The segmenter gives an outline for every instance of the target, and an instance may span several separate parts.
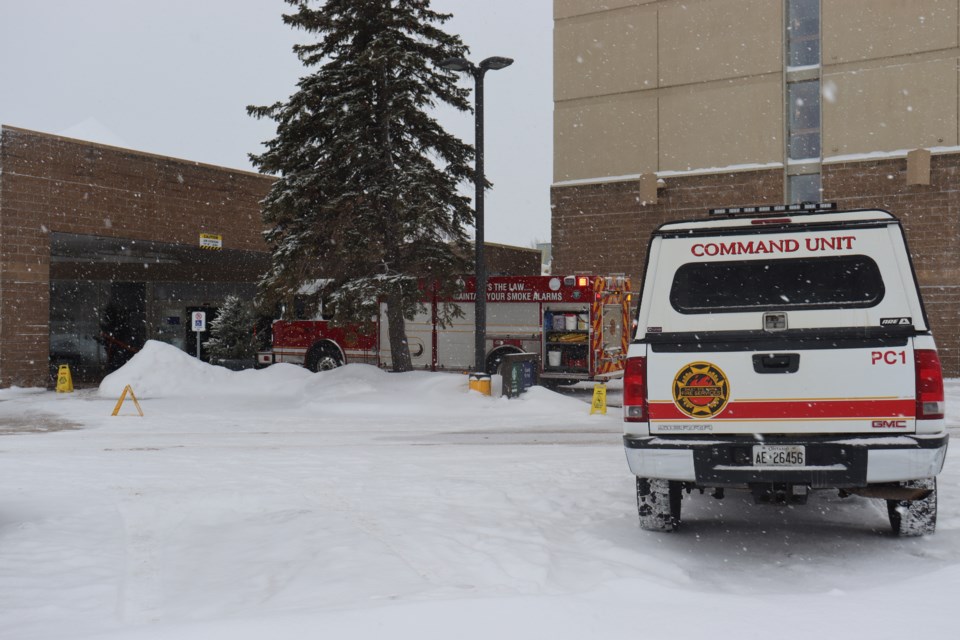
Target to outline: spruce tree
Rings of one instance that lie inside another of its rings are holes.
[[[469,112],[468,90],[456,86],[457,75],[438,66],[443,59],[467,55],[460,38],[439,29],[451,16],[431,11],[429,0],[329,0],[314,8],[311,0],[285,0],[297,10],[282,17],[285,23],[316,37],[315,43],[295,45],[294,51],[310,73],[298,81],[298,90],[285,102],[247,109],[253,117],[274,119],[278,131],[263,153],[250,158],[259,171],[279,176],[263,203],[264,234],[273,254],[272,267],[259,283],[262,304],[291,298],[306,282],[328,280],[323,292],[335,308],[334,322],[368,324],[379,314],[378,300],[385,301],[394,371],[408,371],[412,365],[403,325],[420,307],[422,295],[417,279],[438,283],[441,294],[450,293],[468,264],[463,257],[470,254],[464,227],[474,221],[469,199],[457,193],[458,185],[473,178],[473,148],[444,131],[429,110],[441,103]],[[448,317],[460,310],[451,305],[444,310]]]
[[[256,320],[252,307],[235,295],[229,295],[225,299],[216,318],[210,322],[210,337],[204,345],[211,359],[250,359],[256,356],[257,347],[254,335],[254,328]]]

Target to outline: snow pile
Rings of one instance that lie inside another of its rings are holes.
[[[559,395],[541,387],[535,387],[515,400],[489,398],[468,390],[468,381],[465,375],[416,371],[400,374],[390,373],[369,365],[350,364],[330,371],[313,373],[299,366],[279,364],[260,370],[233,371],[203,362],[170,345],[156,341],[148,341],[143,349],[121,368],[104,379],[99,388],[99,396],[116,400],[128,384],[139,399],[204,399],[212,403],[243,398],[247,403],[260,402],[262,407],[297,404],[317,416],[350,416],[365,415],[367,419],[445,415],[452,418],[468,413],[475,417],[479,414],[569,417],[576,414],[587,415],[583,401]]]
[[[251,395],[295,396],[301,394],[310,377],[310,372],[300,367],[289,365],[279,365],[262,372],[253,370],[233,371],[205,363],[170,345],[156,341],[147,341],[143,349],[121,368],[103,379],[98,392],[102,397],[117,398],[128,384],[140,398],[165,397],[193,397],[215,395]]]

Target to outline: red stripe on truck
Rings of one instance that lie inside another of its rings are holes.
[[[731,402],[716,416],[702,419],[715,421],[758,420],[823,419],[861,419],[906,418],[911,419],[915,417],[916,405],[914,399],[844,399],[838,400],[743,401]],[[680,411],[673,402],[649,402],[650,421],[683,420],[696,419]]]

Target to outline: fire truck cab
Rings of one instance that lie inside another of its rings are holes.
[[[578,381],[610,378],[622,375],[628,340],[631,296],[629,279],[622,276],[573,275],[569,276],[503,276],[488,278],[486,300],[486,372],[495,374],[504,355],[516,353],[536,353],[540,360],[540,378],[547,384],[568,384]],[[337,327],[324,320],[276,321],[273,326],[273,351],[260,353],[260,365],[282,362],[300,364],[315,371],[333,368],[349,362],[369,363],[386,369],[392,366],[385,305],[381,304],[381,312],[373,333],[358,332],[355,327]],[[426,294],[422,311],[406,321],[405,328],[413,364],[417,369],[467,371],[474,369],[475,281],[473,277],[462,279],[461,292],[450,300],[441,300]],[[445,302],[454,302],[464,314],[445,326],[438,321],[437,307]]]

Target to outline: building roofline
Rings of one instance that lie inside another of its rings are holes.
[[[3,124],[0,124],[0,133],[7,131],[32,135],[40,137],[66,141],[85,146],[92,147],[133,154],[140,156],[195,166],[203,167],[271,180],[275,180],[275,177],[253,171],[240,169],[158,154],[80,139]]]
[[[494,247],[507,249],[515,251],[526,251],[535,253],[540,254],[541,250],[536,248],[522,247],[514,245],[510,245],[498,243],[493,243],[484,241],[484,247]]]

